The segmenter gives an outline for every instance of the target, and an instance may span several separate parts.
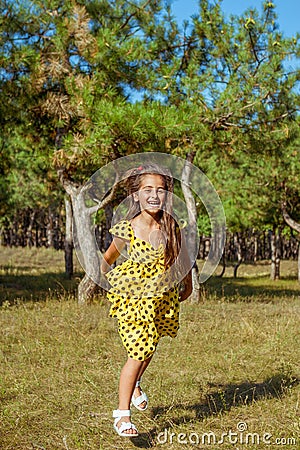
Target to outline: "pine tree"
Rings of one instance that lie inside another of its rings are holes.
[[[58,176],[73,202],[73,210],[79,211],[76,202],[85,182],[99,167],[119,157],[141,151],[160,151],[173,153],[185,157],[195,151],[194,161],[216,185],[224,202],[230,225],[237,228],[267,222],[273,225],[279,221],[278,208],[271,221],[268,184],[284,186],[284,180],[273,181],[274,165],[280,173],[282,156],[286,166],[286,174],[292,167],[284,151],[297,137],[298,96],[295,89],[299,78],[299,70],[286,70],[286,58],[299,52],[298,38],[285,38],[278,29],[274,4],[263,1],[261,15],[255,10],[248,10],[243,15],[225,20],[220,1],[214,3],[202,0],[192,22],[180,30],[168,6],[161,1],[96,0],[92,1],[70,0],[60,3],[55,0],[19,0],[14,2],[3,0],[0,11],[2,32],[0,44],[1,72],[1,125],[3,129],[2,147],[4,154],[1,167],[6,185],[14,185],[7,174],[14,165],[12,147],[19,154],[17,160],[31,161],[32,178],[39,177],[39,161],[43,161],[43,171],[52,181]],[[82,215],[94,214],[99,205],[94,205]],[[265,174],[264,189],[258,188]],[[28,176],[28,187],[40,184],[31,182]],[[18,148],[10,146],[18,140]],[[35,153],[31,159],[31,147]]]

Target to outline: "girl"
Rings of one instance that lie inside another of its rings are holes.
[[[170,171],[150,162],[128,172],[126,180],[130,204],[126,220],[121,221],[111,228],[114,239],[104,255],[101,269],[112,286],[107,297],[112,303],[109,315],[118,319],[119,333],[129,356],[121,372],[119,384],[119,408],[113,412],[115,430],[121,436],[138,437],[136,426],[130,422],[130,402],[139,410],[145,410],[148,405],[148,399],[140,386],[141,377],[148,366],[156,349],[160,337],[167,335],[175,338],[179,325],[179,303],[189,297],[192,287],[190,264],[179,227],[172,215],[173,180]],[[109,271],[110,267],[116,260],[127,243],[129,259]]]

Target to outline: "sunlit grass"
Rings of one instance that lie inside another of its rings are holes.
[[[5,301],[0,309],[0,448],[7,450],[26,449],[103,450],[140,448],[167,449],[242,449],[299,448],[300,420],[299,319],[300,305],[297,279],[287,277],[275,285],[266,277],[243,274],[241,281],[230,278],[212,279],[204,286],[201,304],[182,303],[181,326],[177,339],[162,339],[153,361],[144,377],[143,385],[150,399],[149,409],[144,414],[132,409],[133,419],[141,435],[135,440],[118,438],[112,427],[112,410],[117,407],[118,376],[126,356],[116,331],[116,322],[108,317],[109,305],[104,297],[87,307],[78,307],[74,289],[78,280],[71,286],[64,285],[63,254],[44,251],[31,258],[20,260],[20,251],[12,250],[10,258],[10,273],[1,273],[1,284],[10,283],[19,284],[18,301],[13,304],[13,287],[10,288],[10,301]],[[31,263],[37,269],[36,282],[47,273],[54,274],[47,285],[40,284],[41,302],[33,286],[35,297],[32,301],[24,293],[30,290],[30,278],[24,289],[22,277]],[[248,445],[229,443],[229,433],[237,433],[240,440],[249,435]],[[222,443],[201,443],[201,438],[210,432],[219,440],[227,433]],[[275,439],[286,439],[286,445],[275,445]],[[241,423],[248,427],[244,434],[237,429]],[[266,434],[272,435],[270,443],[261,441]],[[57,279],[63,287],[55,289]],[[259,446],[251,441],[260,438]]]
[[[68,280],[64,273],[64,255],[62,251],[57,251],[53,249],[38,248],[16,248],[0,247],[0,304],[4,302],[14,303],[24,300],[41,300],[52,296],[67,295],[75,292],[80,276],[81,267],[77,261],[76,254],[74,258],[74,268],[75,274],[72,280]]]

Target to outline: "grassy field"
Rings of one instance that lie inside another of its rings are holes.
[[[300,449],[300,333],[299,322],[300,312],[299,285],[295,277],[296,263],[285,262],[282,267],[283,279],[274,283],[269,280],[269,267],[265,264],[242,266],[239,271],[241,278],[234,280],[230,268],[223,279],[213,277],[203,286],[201,304],[182,303],[181,312],[181,327],[177,339],[162,339],[157,352],[144,378],[143,386],[150,399],[149,409],[143,413],[132,409],[133,419],[141,435],[136,439],[119,438],[112,429],[112,410],[117,407],[117,390],[119,373],[126,356],[116,331],[116,322],[108,317],[109,305],[104,297],[90,306],[78,307],[74,293],[80,277],[80,267],[73,281],[65,280],[63,273],[63,253],[48,250],[1,249],[0,264],[0,343],[0,450],[32,449],[63,450],[155,449],[239,449]]]

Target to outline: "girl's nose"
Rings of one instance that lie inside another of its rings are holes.
[[[152,189],[150,194],[150,198],[151,197],[156,199],[158,196],[158,191],[154,189]]]

